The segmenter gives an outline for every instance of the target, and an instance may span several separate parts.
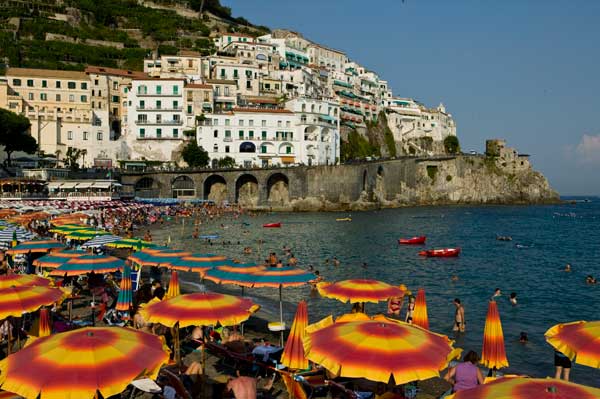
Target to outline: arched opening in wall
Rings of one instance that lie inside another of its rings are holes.
[[[377,175],[381,177],[383,177],[384,173],[384,169],[382,165],[380,165],[377,170]]]
[[[224,177],[219,175],[209,175],[204,182],[203,189],[204,187],[204,200],[211,200],[217,203],[221,203],[227,200],[227,185],[226,181]]]
[[[318,139],[318,135],[319,131],[318,126],[312,125],[308,126],[304,129],[304,137],[305,141],[317,141]]]
[[[171,186],[173,198],[181,198],[179,197],[188,198],[192,198],[196,197],[196,190],[195,185],[192,179],[188,176],[183,175],[175,178],[173,181]]]
[[[274,173],[268,178],[266,187],[267,191],[267,200],[270,205],[283,205],[289,203],[289,180],[287,176],[281,173]]]
[[[239,204],[243,206],[254,206],[258,205],[259,197],[259,191],[258,181],[254,175],[248,174],[243,174],[237,179],[236,184],[235,201]]]
[[[134,188],[134,193],[135,197],[144,198],[158,198],[160,195],[160,189],[158,184],[153,178],[147,177],[143,177],[135,183]]]
[[[363,171],[362,184],[362,191],[367,191],[368,179],[367,169]]]
[[[255,153],[256,151],[256,147],[254,143],[250,142],[243,142],[240,144],[239,151],[241,153]]]

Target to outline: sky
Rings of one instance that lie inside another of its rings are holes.
[[[232,8],[234,16],[242,16],[256,24],[298,31],[315,42],[344,51],[353,60],[374,71],[389,82],[395,96],[414,98],[433,108],[442,101],[457,123],[457,131],[463,150],[483,152],[486,138],[503,138],[521,153],[530,154],[534,168],[542,172],[561,195],[600,195],[600,21],[600,0],[514,0],[498,1],[466,0],[276,0],[222,0],[222,4]]]

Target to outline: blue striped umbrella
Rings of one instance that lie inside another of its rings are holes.
[[[38,267],[51,268],[56,268],[67,262],[71,259],[79,256],[88,255],[88,253],[84,251],[74,250],[64,250],[43,256],[33,261],[33,265]]]
[[[13,226],[15,227],[8,227],[4,230],[0,230],[0,247],[4,248],[8,248],[11,244],[15,235],[18,242],[32,239],[36,236],[34,234],[20,227]]]
[[[66,275],[71,276],[84,274],[93,272],[98,274],[112,272],[122,269],[125,265],[124,261],[116,257],[103,255],[84,255],[79,257],[73,258],[68,261],[57,268],[49,274],[59,276]]]
[[[83,248],[95,248],[104,246],[107,244],[117,241],[121,239],[121,237],[114,235],[103,235],[94,238],[88,241],[81,246]]]
[[[38,239],[32,240],[25,241],[9,249],[6,253],[11,255],[20,254],[24,254],[29,252],[36,253],[41,253],[48,252],[51,250],[57,249],[64,248],[64,245],[56,240],[50,239],[42,240],[44,239]]]
[[[169,264],[170,267],[177,270],[195,272],[203,273],[204,272],[215,267],[235,264],[232,260],[227,259],[226,257],[212,254],[205,254],[195,253],[191,255],[181,257]]]

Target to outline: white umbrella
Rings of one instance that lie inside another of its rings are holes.
[[[114,235],[105,235],[101,236],[98,236],[88,241],[80,247],[85,248],[94,248],[101,247],[109,243],[117,241],[122,239],[121,237]]]

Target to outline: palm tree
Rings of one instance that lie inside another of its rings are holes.
[[[85,157],[87,154],[87,149],[81,149],[79,153],[82,158],[82,167],[86,166],[85,165]]]

